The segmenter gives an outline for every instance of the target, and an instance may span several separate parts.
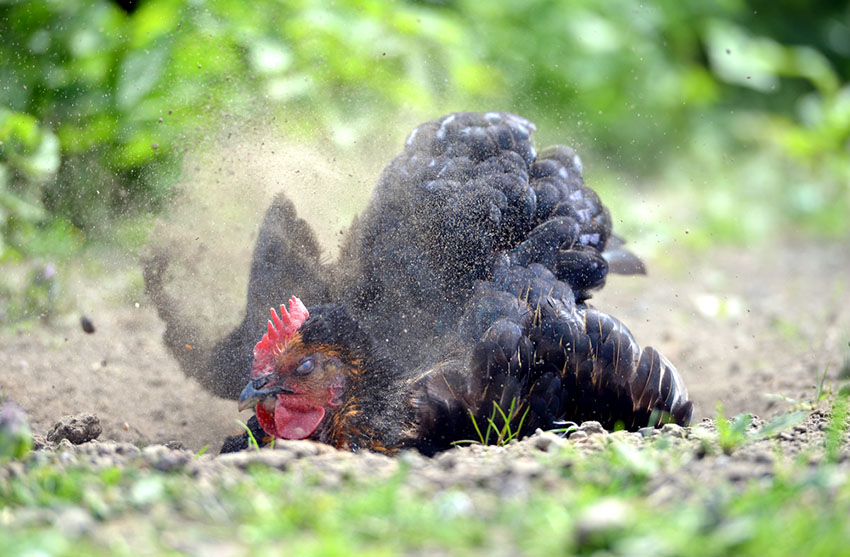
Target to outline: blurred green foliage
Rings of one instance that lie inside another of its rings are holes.
[[[683,201],[676,227],[684,218],[713,241],[769,237],[789,227],[829,236],[847,234],[850,193],[850,2],[810,3],[799,0],[743,0],[662,2],[519,0],[514,2],[341,0],[255,1],[147,0],[119,3],[106,0],[1,0],[0,9],[0,262],[73,251],[112,218],[158,211],[167,197],[183,152],[223,129],[257,121],[323,138],[344,147],[372,136],[397,113],[431,118],[450,110],[504,109],[520,113],[539,123],[541,143],[569,140],[592,160],[597,183],[653,184]]]
[[[24,411],[18,405],[13,402],[5,400],[5,396],[0,392],[0,464],[10,459],[21,459],[29,452],[33,444],[31,430]]]

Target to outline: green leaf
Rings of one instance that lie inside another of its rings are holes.
[[[24,200],[10,192],[0,189],[0,205],[10,213],[25,222],[35,223],[45,218],[46,214],[43,208],[37,205]]]
[[[780,415],[772,419],[761,427],[753,436],[756,439],[768,438],[776,436],[777,434],[794,426],[805,420],[809,413],[806,411],[798,411]]]
[[[37,179],[45,179],[54,174],[58,171],[61,161],[60,154],[59,141],[55,134],[48,130],[43,130],[41,140],[34,153],[24,159],[22,166],[24,171]]]
[[[122,62],[116,88],[116,101],[119,109],[128,110],[134,106],[149,92],[156,86],[164,70],[166,62],[170,53],[172,42],[164,39],[149,49],[130,51]]]

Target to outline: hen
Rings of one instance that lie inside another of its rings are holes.
[[[537,154],[531,142],[532,123],[513,114],[493,113],[455,113],[417,127],[408,137],[404,151],[385,168],[368,206],[349,232],[340,259],[334,266],[321,263],[319,247],[307,223],[297,217],[291,202],[279,196],[267,212],[253,256],[246,314],[242,324],[205,356],[190,358],[181,349],[193,333],[173,315],[161,284],[164,262],[153,258],[146,267],[146,286],[167,325],[166,342],[180,357],[185,370],[219,395],[240,398],[240,407],[256,406],[255,428],[277,438],[315,438],[341,448],[390,451],[413,446],[429,454],[476,435],[476,426],[508,420],[519,435],[572,420],[597,419],[607,426],[643,427],[669,419],[688,424],[693,410],[680,376],[668,361],[651,348],[640,349],[625,325],[585,304],[591,290],[603,285],[608,271],[642,272],[642,264],[611,233],[611,218],[596,194],[582,182],[580,158],[569,147],[551,147]],[[294,293],[303,298],[311,310],[295,298],[267,326],[262,314]],[[236,448],[243,440],[230,440],[226,448]]]

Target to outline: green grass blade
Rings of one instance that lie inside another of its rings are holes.
[[[517,438],[522,430],[523,425],[526,418],[530,409],[531,408],[527,407],[526,408],[522,415],[516,431],[512,437],[512,438],[507,441],[509,441],[514,440],[512,439]]]
[[[248,435],[249,439],[249,446],[254,448],[256,451],[260,451],[260,446],[252,431],[247,425],[247,424],[237,419],[236,422],[238,424],[243,428]]]
[[[486,445],[485,439],[477,423],[477,421],[472,411],[473,410],[469,410],[470,417],[472,421],[475,430],[478,436],[481,443]]]

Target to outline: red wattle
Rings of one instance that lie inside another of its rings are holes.
[[[320,406],[311,406],[291,400],[279,395],[273,413],[266,409],[264,405],[260,404],[256,406],[256,414],[259,424],[266,433],[277,438],[293,440],[304,439],[310,436],[320,424],[325,415],[325,410]]]
[[[278,403],[275,409],[274,418],[274,422],[278,437],[291,440],[308,438],[321,422],[325,414],[325,410],[319,406],[315,406],[304,408],[288,408],[282,404]]]

